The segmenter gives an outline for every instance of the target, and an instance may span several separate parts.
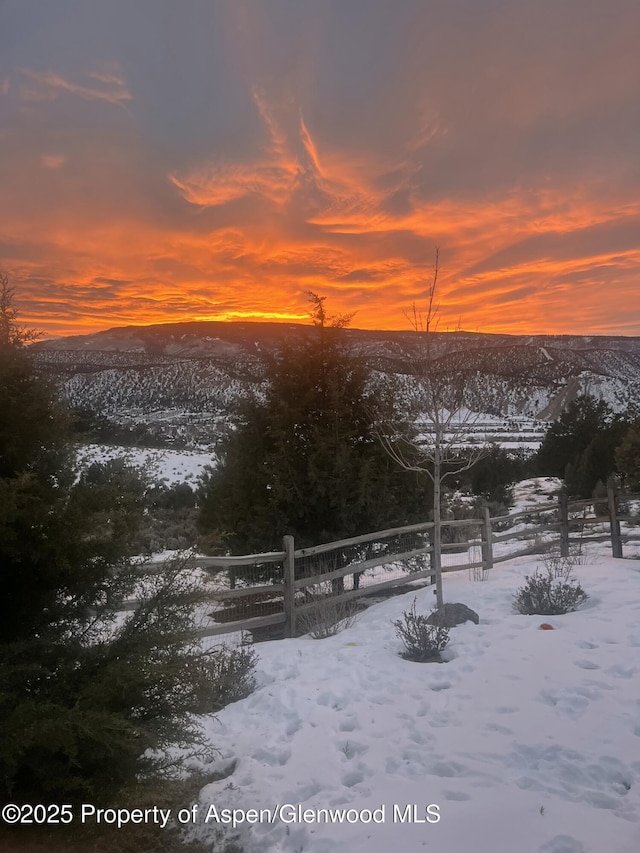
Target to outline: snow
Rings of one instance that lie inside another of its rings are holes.
[[[556,477],[534,477],[520,481],[513,486],[513,502],[510,509],[510,514],[516,514],[530,509],[534,511],[543,509],[550,504],[557,504],[559,493],[562,487],[562,481]]]
[[[194,487],[205,466],[213,464],[213,451],[203,448],[199,450],[179,449],[181,450],[140,448],[111,445],[88,444],[78,446],[77,463],[80,469],[86,468],[93,463],[103,463],[115,459],[122,459],[130,466],[144,470],[150,478],[157,482],[172,486],[185,482]]]
[[[428,612],[434,603],[431,587],[394,597],[363,612],[352,627],[324,641],[306,637],[258,644],[258,688],[248,697],[203,720],[208,736],[220,752],[207,769],[225,776],[201,790],[196,835],[213,840],[220,829],[237,835],[245,853],[388,853],[392,850],[456,853],[639,853],[640,836],[640,561],[609,558],[605,546],[590,546],[583,563],[574,570],[590,598],[578,612],[556,617],[524,616],[512,611],[513,594],[540,562],[536,557],[514,559],[492,569],[486,582],[473,582],[465,571],[445,576],[445,600],[463,602],[478,612],[481,624],[466,623],[451,630],[444,663],[419,664],[403,660],[392,623],[417,599],[418,612]],[[214,819],[224,809],[269,809],[290,804],[279,819],[239,823],[236,830]],[[367,822],[312,821],[318,809],[352,809]],[[418,822],[400,822],[406,807],[415,805]],[[296,807],[310,810],[306,820],[297,820]],[[550,622],[555,630],[539,630],[542,622]]]

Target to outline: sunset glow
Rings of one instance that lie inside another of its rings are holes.
[[[83,333],[115,326],[208,319],[307,322],[309,289],[325,296],[334,313],[356,312],[353,325],[362,328],[407,329],[406,309],[423,298],[433,273],[435,246],[440,248],[439,329],[524,333],[640,334],[640,5],[634,0],[599,3],[511,0],[481,3],[464,0],[348,0],[206,0],[184,4],[163,0],[94,2],[7,0],[0,8],[0,270],[8,272],[23,323],[54,335]]]

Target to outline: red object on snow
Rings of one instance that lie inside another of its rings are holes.
[[[554,630],[554,626],[549,623],[543,623],[539,626],[541,630]]]

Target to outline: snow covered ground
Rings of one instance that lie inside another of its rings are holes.
[[[640,842],[640,560],[612,560],[605,546],[593,546],[575,572],[590,598],[579,612],[557,617],[522,616],[512,610],[512,595],[539,562],[535,557],[519,558],[492,569],[486,582],[473,582],[465,572],[445,576],[445,600],[464,602],[479,613],[480,625],[469,623],[452,629],[444,663],[419,664],[403,660],[392,623],[417,599],[418,610],[427,613],[434,602],[431,588],[396,597],[365,610],[354,626],[327,640],[293,639],[260,644],[257,691],[205,721],[209,738],[222,751],[208,768],[227,775],[203,788],[200,796],[198,834],[212,839],[220,828],[233,835],[221,809],[284,809],[272,822],[264,811],[257,822],[240,822],[236,830],[246,853],[388,853],[395,850],[461,853],[639,853]],[[321,809],[344,810],[331,823]],[[540,630],[542,622],[550,622],[555,630]]]
[[[204,449],[198,450],[179,449],[179,450],[126,447],[115,445],[105,445],[92,444],[79,446],[77,454],[78,466],[83,469],[96,462],[101,463],[120,458],[125,460],[126,464],[144,470],[150,478],[167,486],[171,486],[184,482],[194,486],[206,465],[211,465],[213,460],[213,451]]]

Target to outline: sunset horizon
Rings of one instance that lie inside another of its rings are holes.
[[[329,314],[354,314],[353,327],[379,331],[410,330],[405,311],[425,306],[438,247],[438,330],[540,335],[640,336],[640,61],[640,8],[630,0],[593,4],[494,0],[484,6],[460,0],[444,4],[424,0],[297,3],[290,0],[201,0],[186,7],[162,0],[110,4],[8,0],[0,11],[0,225],[0,271],[8,275],[22,323],[55,338],[135,325],[201,321],[307,323],[309,290],[326,297]]]
[[[131,330],[158,329],[164,327],[215,324],[226,326],[245,325],[284,327],[291,326],[313,328],[312,318],[292,319],[265,319],[258,316],[225,319],[169,319],[151,323],[143,322],[135,322],[119,324],[102,328],[90,328],[84,331],[73,330],[67,333],[51,333],[28,324],[23,323],[19,325],[36,333],[35,343],[82,337]],[[515,331],[511,329],[502,331],[461,328],[438,328],[433,330],[434,335],[461,336],[487,336],[522,338],[581,338],[590,339],[613,338],[630,339],[640,338],[640,334],[624,334],[612,332],[587,333],[589,332]],[[398,328],[364,327],[355,320],[346,328],[347,332],[359,332],[384,335],[389,334],[416,334],[415,330],[407,325]]]

